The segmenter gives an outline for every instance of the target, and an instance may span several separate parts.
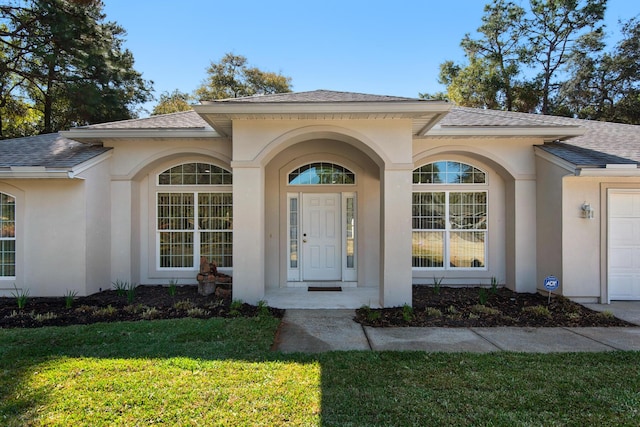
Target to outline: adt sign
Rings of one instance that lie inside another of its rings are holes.
[[[559,288],[559,280],[554,276],[547,276],[544,281],[544,288],[549,291],[553,291]]]

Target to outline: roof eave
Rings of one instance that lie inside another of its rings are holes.
[[[151,139],[166,138],[195,139],[204,138],[208,139],[213,138],[221,138],[220,134],[211,129],[202,128],[192,129],[161,128],[155,129],[98,129],[76,128],[66,131],[61,131],[60,134],[65,137],[80,142],[91,142],[104,139]]]
[[[536,137],[543,138],[544,142],[560,141],[584,135],[586,130],[578,127],[570,126],[521,127],[491,126],[434,126],[424,135],[427,137],[479,137]]]
[[[85,180],[78,175],[96,165],[108,159],[112,156],[112,149],[78,164],[73,166],[59,167],[33,166],[12,166],[8,168],[0,168],[0,178],[9,179],[74,179]]]

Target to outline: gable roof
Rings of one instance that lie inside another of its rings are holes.
[[[441,102],[422,99],[381,95],[377,95],[348,92],[321,90],[314,90],[314,91],[282,93],[234,98],[230,98],[203,102],[203,104],[220,103],[325,103],[348,102],[412,102],[416,101],[427,102]]]
[[[77,173],[79,167],[112,149],[98,145],[86,144],[71,140],[56,133],[4,140],[0,140],[0,177],[7,175],[13,177],[52,177],[51,173],[63,173],[63,176],[72,176],[68,173]]]

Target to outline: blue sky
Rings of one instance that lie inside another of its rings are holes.
[[[465,33],[473,33],[480,24],[484,6],[490,0],[417,0],[413,1],[343,0],[248,1],[192,0],[173,1],[163,0],[104,0],[107,20],[115,21],[127,30],[125,46],[133,52],[136,68],[146,79],[154,81],[155,95],[176,89],[190,93],[205,79],[207,66],[229,52],[247,57],[250,64],[266,71],[280,72],[292,78],[293,91],[324,89],[412,97],[417,97],[420,92],[431,93],[445,89],[436,82],[440,64],[449,59],[459,62],[464,59],[459,44]],[[606,22],[611,42],[619,36],[618,20],[640,15],[640,4],[635,0],[609,0]],[[154,102],[144,106],[150,110]]]

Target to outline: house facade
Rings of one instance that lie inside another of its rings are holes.
[[[304,292],[298,297],[311,302],[321,294],[305,291],[311,287],[339,287],[344,291],[333,296],[336,306],[342,306],[341,298],[353,298],[351,305],[392,306],[410,304],[413,284],[488,285],[495,280],[518,292],[536,292],[549,274],[560,279],[559,293],[582,301],[640,298],[640,215],[640,127],[545,116],[454,107],[446,102],[321,90],[215,101],[194,106],[193,111],[76,128],[57,134],[0,141],[0,291],[7,294],[15,287],[30,290],[31,295],[61,296],[69,289],[87,295],[109,287],[115,279],[142,284],[194,283],[201,256],[216,262],[220,270],[233,276],[233,298],[254,304],[261,300],[276,304],[284,294]]]

